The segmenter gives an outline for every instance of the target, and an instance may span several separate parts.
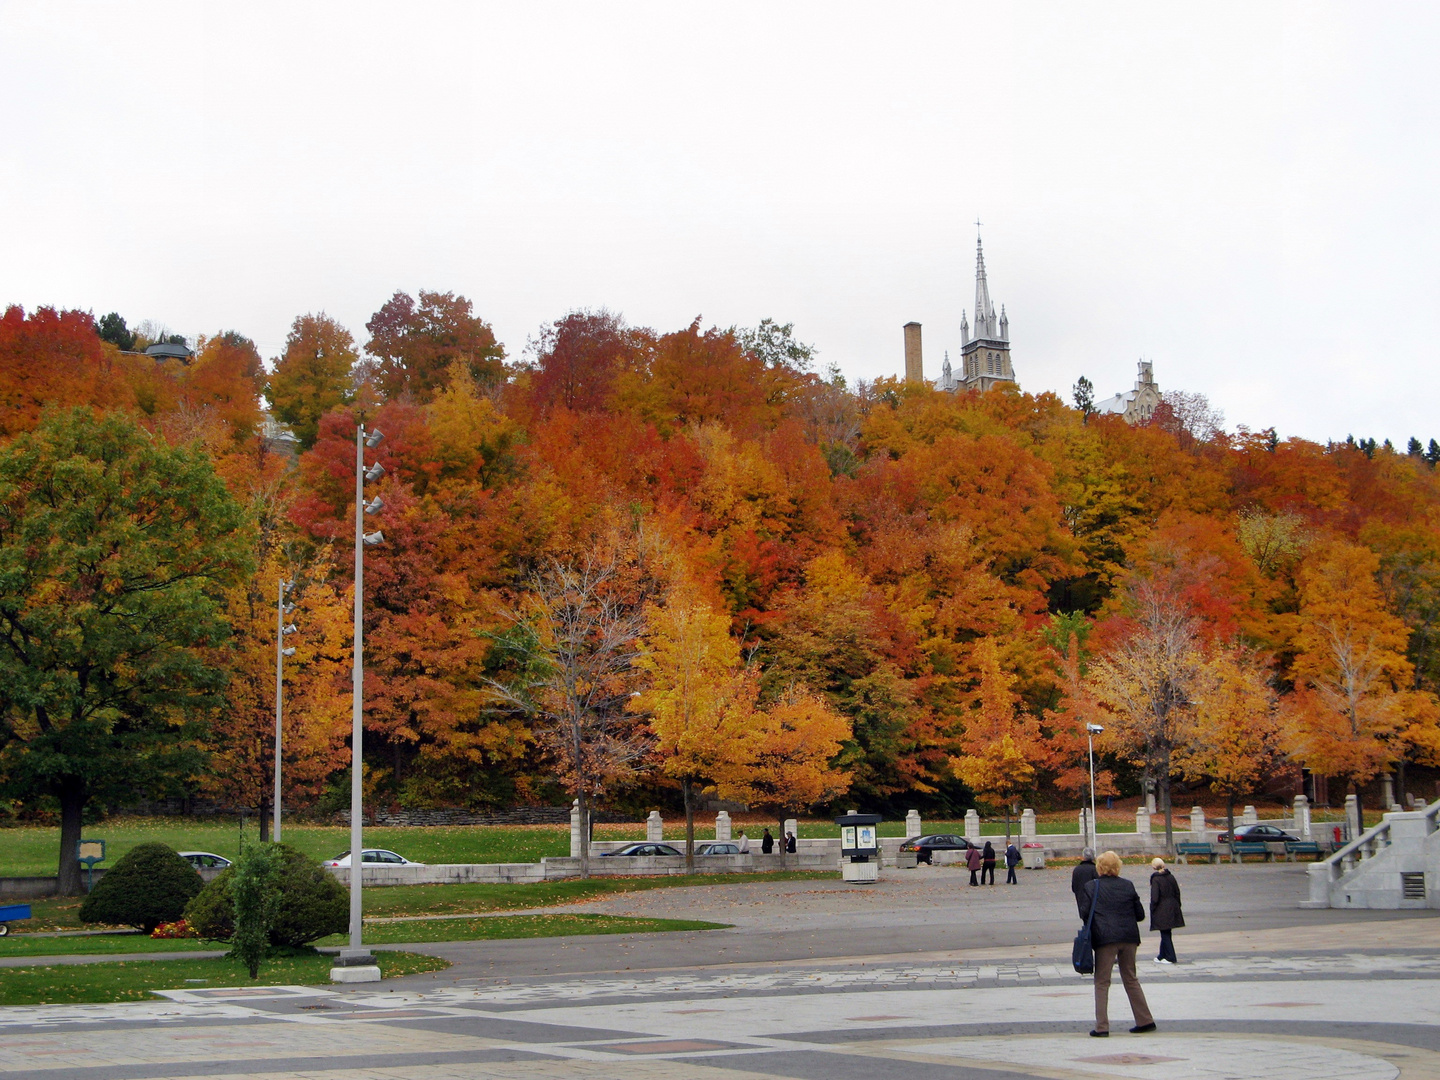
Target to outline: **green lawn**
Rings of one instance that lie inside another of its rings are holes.
[[[185,960],[112,962],[92,964],[40,966],[4,969],[0,982],[0,1006],[111,1002],[151,999],[154,990],[257,985],[328,985],[332,957],[314,953],[268,959],[260,966],[259,979],[253,983],[246,968],[236,961],[220,958]],[[439,958],[410,953],[385,951],[376,954],[383,979],[443,969],[450,965]]]
[[[365,941],[369,944],[403,944],[433,942],[574,936],[578,935],[668,932],[725,929],[728,924],[691,920],[640,918],[578,913],[571,914],[523,915],[468,919],[451,919],[372,924],[365,928]],[[347,939],[339,935],[316,943],[321,946],[344,945]]]

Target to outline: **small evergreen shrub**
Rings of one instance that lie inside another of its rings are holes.
[[[274,881],[279,897],[269,923],[268,940],[273,947],[300,947],[332,934],[343,933],[348,929],[348,894],[345,888],[316,861],[285,844],[274,845],[279,864]],[[198,894],[185,911],[186,921],[201,937],[230,942],[235,936],[234,866],[223,871]]]
[[[135,926],[149,933],[162,923],[178,921],[183,915],[187,905],[202,891],[203,883],[197,871],[166,844],[156,842],[138,845],[125,855],[99,879],[82,904],[79,913],[80,922]]]
[[[234,864],[230,887],[234,911],[234,930],[230,956],[246,964],[251,978],[258,978],[260,963],[268,950],[270,929],[280,898],[278,880],[282,860],[274,844],[264,843],[245,849]]]

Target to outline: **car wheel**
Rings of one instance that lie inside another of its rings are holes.
[[[8,935],[10,931],[7,923],[0,923],[0,938]]]

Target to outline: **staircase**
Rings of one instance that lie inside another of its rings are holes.
[[[1306,908],[1440,909],[1440,800],[1420,811],[1385,813],[1380,823],[1328,858],[1309,867],[1310,899],[1300,904]]]

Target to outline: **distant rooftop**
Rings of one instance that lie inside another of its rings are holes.
[[[158,343],[149,346],[145,349],[145,354],[158,360],[171,359],[177,359],[187,362],[194,356],[193,351],[183,345],[163,343]]]

